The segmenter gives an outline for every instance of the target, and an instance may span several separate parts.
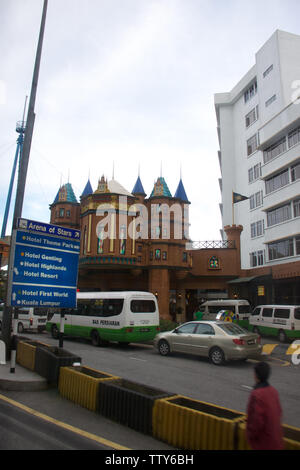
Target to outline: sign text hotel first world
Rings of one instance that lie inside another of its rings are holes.
[[[20,218],[17,227],[13,232],[11,247],[12,251],[8,291],[12,307],[37,307],[76,308],[76,295],[80,246],[80,231],[59,226],[42,223]]]

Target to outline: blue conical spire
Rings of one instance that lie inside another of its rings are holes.
[[[183,183],[181,178],[179,183],[174,197],[179,199],[184,202],[189,202],[187,197],[185,189]]]
[[[139,175],[138,177],[134,187],[132,191],[132,194],[137,195],[142,195],[146,196],[143,186]]]
[[[93,191],[89,178],[88,181],[81,195],[81,197],[87,196],[93,193]]]

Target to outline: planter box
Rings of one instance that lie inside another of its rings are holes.
[[[300,450],[300,429],[298,428],[283,424],[282,429],[283,427],[284,443],[284,450]],[[247,441],[246,434],[246,422],[244,422],[239,424],[238,437],[238,450],[251,450],[251,448]]]
[[[59,377],[59,384],[58,388],[61,395],[62,396],[92,411],[97,411],[98,397],[98,388],[100,382],[120,378],[115,376],[86,367],[80,366],[75,367],[61,367]]]
[[[60,367],[67,366],[71,366],[75,363],[81,363],[81,358],[61,348],[49,346],[48,347],[42,346],[37,346],[36,352],[35,367],[35,372],[36,372],[43,377],[45,377],[49,383],[53,384],[58,385]]]
[[[152,412],[155,401],[160,398],[171,396],[168,393],[140,384],[121,379],[99,383],[98,406],[98,411],[106,417],[146,434],[152,434]]]
[[[22,366],[32,371],[34,371],[35,367],[35,363],[36,345],[28,341],[27,342],[19,341],[18,341],[17,345],[16,362]]]
[[[32,371],[35,371],[35,364],[36,346],[42,346],[46,347],[48,346],[37,341],[33,341],[27,338],[21,338],[23,339],[18,339],[17,344],[16,362],[22,366]]]
[[[176,448],[194,450],[200,449],[207,450],[234,450],[237,446],[237,439],[238,423],[245,418],[245,414],[228,409],[178,395],[178,396],[168,398],[156,401],[153,412],[153,436],[170,444]]]

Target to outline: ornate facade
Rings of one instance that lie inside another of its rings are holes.
[[[210,242],[201,247],[195,246],[189,238],[189,201],[181,179],[173,197],[164,178],[158,178],[148,199],[139,176],[131,193],[114,180],[108,181],[102,175],[94,192],[89,180],[80,197],[80,203],[76,198],[69,182],[60,188],[54,201],[50,206],[51,214],[50,223],[81,229],[81,247],[78,284],[79,290],[146,290],[154,293],[158,300],[161,317],[183,321],[191,318],[200,301],[207,298],[227,297],[227,282],[240,275],[240,235],[242,227],[226,227],[228,241],[224,242]]]

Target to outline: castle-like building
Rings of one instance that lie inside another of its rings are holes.
[[[173,197],[164,178],[158,178],[148,198],[139,175],[131,193],[115,180],[107,181],[103,175],[99,180],[97,187],[94,191],[89,180],[86,184],[78,202],[70,183],[61,186],[53,202],[50,206],[51,214],[50,223],[80,229],[81,233],[81,246],[78,283],[79,290],[107,291],[118,290],[146,290],[154,293],[157,297],[161,316],[183,321],[192,319],[193,313],[201,301],[208,298],[228,297],[228,282],[240,276],[240,235],[242,227],[230,226],[226,228],[227,242],[210,242],[196,247],[189,238],[189,201],[181,178],[176,191]],[[229,292],[232,297],[234,292]]]

